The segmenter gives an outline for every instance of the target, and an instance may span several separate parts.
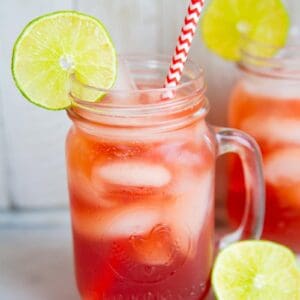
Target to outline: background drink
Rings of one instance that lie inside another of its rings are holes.
[[[299,66],[297,66],[297,58],[292,56],[291,49],[287,49],[282,55],[287,55],[280,58],[270,60],[255,66],[256,61],[252,60],[252,65],[248,63],[241,66],[243,73],[242,78],[236,85],[232,93],[229,118],[231,126],[244,130],[256,138],[261,148],[263,156],[267,195],[265,224],[263,237],[280,242],[291,247],[296,251],[300,252],[300,241],[298,230],[300,223],[300,116],[300,103]],[[230,192],[228,206],[230,218],[234,222],[239,222],[243,209],[244,186],[242,170],[238,159],[234,159],[231,171]]]

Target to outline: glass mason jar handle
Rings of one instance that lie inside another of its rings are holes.
[[[228,153],[234,153],[238,154],[242,162],[245,181],[246,192],[245,209],[241,223],[237,230],[223,237],[220,242],[219,247],[223,248],[229,244],[242,239],[258,239],[261,235],[263,227],[265,210],[265,191],[262,167],[262,158],[257,144],[254,139],[241,131],[225,128],[214,127],[214,129],[218,143],[218,156]]]

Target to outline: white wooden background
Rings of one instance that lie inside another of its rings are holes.
[[[42,110],[33,106],[23,99],[14,86],[10,71],[10,60],[13,43],[20,31],[29,20],[46,12],[65,9],[77,9],[99,17],[107,27],[113,38],[119,53],[146,52],[172,54],[178,32],[180,28],[187,5],[189,0],[49,0],[0,0],[0,7],[0,209],[22,209],[55,208],[67,205],[66,184],[64,166],[64,138],[69,122],[64,112],[51,112]],[[208,94],[212,107],[209,118],[211,122],[221,125],[226,125],[226,107],[229,90],[234,80],[234,68],[233,64],[226,62],[211,54],[204,48],[198,36],[194,42],[191,57],[205,68],[208,84]],[[290,0],[288,4],[291,11],[295,17],[293,21],[298,22],[297,15],[300,15],[300,0]]]

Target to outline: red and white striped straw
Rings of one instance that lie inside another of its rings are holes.
[[[184,20],[184,24],[181,30],[180,36],[179,36],[175,50],[165,82],[164,87],[168,88],[171,87],[175,87],[179,84],[188,55],[192,42],[193,38],[195,34],[204,4],[204,0],[191,0],[189,5],[187,14]],[[164,99],[168,99],[173,97],[175,95],[171,92],[164,95]]]

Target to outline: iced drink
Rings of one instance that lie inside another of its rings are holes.
[[[142,140],[121,134],[119,138],[113,137],[96,136],[75,126],[70,131],[67,144],[69,183],[73,226],[77,281],[81,293],[84,299],[117,299],[119,294],[125,299],[135,296],[142,297],[149,294],[149,299],[185,299],[197,299],[206,293],[214,249],[213,232],[214,221],[212,184],[214,161],[214,154],[206,140],[197,138],[200,132],[207,131],[203,120],[168,134],[145,135]]]
[[[188,61],[182,84],[172,91],[174,98],[165,101],[166,89],[161,89],[169,60],[163,57],[150,58],[130,57],[119,70],[119,79],[114,90],[107,91],[99,104],[84,101],[76,96],[79,92],[86,97],[96,94],[98,89],[76,85],[73,93],[74,105],[67,111],[73,123],[67,138],[67,162],[77,282],[82,299],[204,299],[208,292],[215,247],[214,226],[214,197],[215,163],[217,155],[237,150],[248,155],[249,159],[245,164],[252,179],[248,189],[253,191],[248,201],[256,204],[251,220],[247,213],[244,222],[250,221],[255,226],[249,237],[259,237],[263,215],[263,201],[261,173],[255,144],[242,134],[235,138],[235,131],[228,129],[215,129],[207,125],[205,119],[208,108],[208,102],[204,95],[205,85],[202,71]],[[235,235],[234,240],[245,236]]]
[[[258,142],[262,150],[266,185],[266,216],[263,237],[285,244],[300,252],[300,239],[299,235],[300,221],[300,107],[300,86],[297,79],[289,79],[280,77],[274,78],[267,76],[259,76],[249,73],[235,86],[232,94],[230,112],[230,125],[250,133]],[[228,204],[230,217],[233,222],[237,223],[241,217],[244,205],[244,192],[243,173],[239,162],[236,158],[231,169],[230,195]],[[272,71],[273,75],[277,73]]]
[[[78,286],[83,299],[143,299],[202,299],[207,293],[214,249],[214,228],[213,187],[215,151],[210,130],[207,126],[203,114],[194,115],[206,102],[200,97],[189,96],[191,102],[186,102],[186,109],[173,107],[165,111],[156,110],[149,116],[140,117],[136,115],[120,120],[115,116],[117,107],[121,103],[125,110],[134,108],[139,110],[148,109],[152,106],[170,105],[161,101],[161,94],[148,89],[159,88],[162,84],[149,83],[134,87],[139,91],[120,92],[106,96],[101,104],[103,110],[112,109],[103,116],[101,110],[95,113],[76,107],[68,112],[74,122],[67,139],[67,160],[74,242],[75,261]],[[123,76],[122,82],[117,82],[117,87],[129,85],[133,89],[133,81]],[[185,97],[178,92],[174,102]]]

